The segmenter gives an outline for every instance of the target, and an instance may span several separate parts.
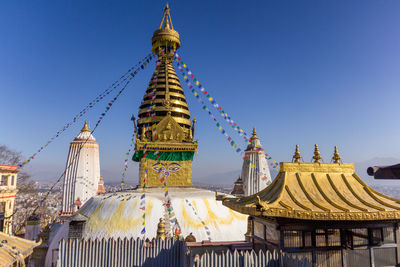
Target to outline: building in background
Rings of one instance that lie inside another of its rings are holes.
[[[99,146],[92,134],[86,121],[78,136],[70,143],[70,147],[66,165],[66,172],[64,180],[62,209],[61,214],[63,217],[73,215],[87,200],[96,195],[99,187],[100,177]]]
[[[231,194],[237,197],[241,197],[244,196],[243,181],[240,176],[239,176],[237,180],[235,181],[233,190],[232,190]]]
[[[267,160],[259,138],[257,137],[255,128],[254,128],[250,143],[245,151],[245,155],[242,167],[242,172],[241,179],[243,180],[243,184],[244,196],[248,196],[257,193],[262,190],[266,187],[271,183],[271,177]]]
[[[14,207],[15,197],[18,191],[17,188],[17,184],[18,166],[10,165],[0,165],[0,231],[8,234],[12,234],[12,218]]]
[[[333,163],[321,163],[321,157],[316,144],[312,163],[299,162],[301,157],[297,145],[293,163],[286,162],[280,163],[280,173],[270,186],[258,193],[249,197],[237,198],[223,198],[223,204],[228,207],[243,214],[249,215],[250,236],[255,249],[279,250],[306,258],[316,266],[399,266],[400,262],[399,254],[400,248],[399,234],[400,212],[400,200],[385,195],[376,191],[368,186],[359,178],[354,169],[354,164],[341,163],[339,155],[336,148],[332,159]]]

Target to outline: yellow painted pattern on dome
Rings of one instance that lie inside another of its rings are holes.
[[[124,216],[124,210],[127,202],[124,198],[119,204],[115,212],[114,212],[109,216],[104,218],[104,213],[100,217],[102,207],[104,206],[104,202],[101,203],[91,215],[87,222],[87,226],[91,232],[100,231],[105,231],[107,237],[112,236],[114,231],[122,231],[124,232],[129,231],[136,227],[141,226],[142,220],[141,213],[137,212],[133,212],[136,210],[138,200],[136,198],[133,202],[131,207],[132,211],[130,216]],[[153,206],[153,200],[149,199],[147,203],[145,213],[148,218],[152,212]],[[111,209],[114,199],[108,204],[107,210]]]
[[[246,216],[233,211],[230,209],[228,209],[228,216],[224,217],[219,216],[213,211],[211,207],[208,199],[202,198],[201,200],[206,208],[207,214],[203,220],[206,225],[214,225],[219,230],[219,225],[229,225],[233,223],[234,219],[241,220],[246,220]],[[204,227],[199,218],[192,218],[186,209],[185,203],[183,199],[181,201],[182,214],[184,221],[185,226],[189,226],[198,229]],[[192,204],[198,213],[197,203],[193,199]]]

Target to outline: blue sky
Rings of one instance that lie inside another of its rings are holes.
[[[328,163],[336,144],[345,162],[360,162],[376,157],[400,158],[399,140],[400,132],[399,116],[400,82],[400,38],[399,1],[169,1],[174,28],[181,34],[182,47],[177,51],[202,83],[229,115],[248,132],[255,126],[265,149],[277,161],[290,161],[295,145],[299,144],[305,161],[310,161],[315,143],[319,144],[323,158]],[[29,156],[34,153],[80,110],[151,49],[151,37],[160,22],[165,1],[1,1],[0,7],[0,100],[2,104],[0,142]],[[139,74],[115,104],[94,134],[100,144],[101,164],[108,181],[119,181],[123,166],[124,155],[127,151],[132,130],[130,116],[136,113],[154,68],[154,64]],[[199,140],[199,154],[195,157],[193,175],[195,180],[201,181],[201,177],[240,169],[242,161],[187,90],[186,95],[192,115],[198,120],[196,136]],[[84,124],[80,120],[40,154],[27,168],[39,178],[55,176],[63,171],[70,142]],[[108,102],[102,102],[88,113],[86,118],[96,122]],[[129,167],[127,179],[133,182],[137,179],[137,165],[132,162]],[[244,147],[243,139],[231,131],[232,138]]]

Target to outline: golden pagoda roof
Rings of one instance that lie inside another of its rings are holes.
[[[379,220],[400,219],[400,200],[392,198],[376,191],[364,183],[355,173],[354,164],[332,163],[296,163],[282,162],[280,166],[280,171],[273,183],[263,190],[252,196],[237,198],[223,198],[223,205],[241,213],[256,216],[311,220]]]
[[[34,248],[40,245],[40,242],[37,242],[18,237],[9,235],[4,233],[5,232],[0,232],[0,258],[1,266],[13,266],[18,263],[23,264],[25,258],[32,254]]]

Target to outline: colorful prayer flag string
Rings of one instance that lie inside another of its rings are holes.
[[[145,221],[146,213],[145,215],[146,209],[146,196],[145,194],[146,190],[147,172],[148,172],[146,163],[143,164],[145,164],[144,167],[145,168],[144,173],[145,171],[144,175],[142,191],[142,196],[141,194],[139,208],[140,209],[143,211],[142,219],[143,219],[142,225],[143,227],[141,231],[141,235],[143,235],[143,239],[145,238],[146,228]]]
[[[222,126],[211,112],[204,101],[202,99],[201,94],[206,95],[206,97],[211,103],[221,114],[225,119],[239,135],[243,137],[249,145],[255,144],[251,139],[247,137],[245,132],[223,111],[221,107],[210,95],[199,82],[194,76],[193,74],[177,53],[174,58],[176,60],[178,68],[184,77],[183,78],[191,91],[198,101],[200,103],[203,105],[202,109],[207,111],[212,120],[216,123],[217,128],[221,131],[221,133],[227,137],[227,140],[230,144],[235,150],[235,152],[240,153],[241,156],[245,156],[243,152],[228,134],[226,130]],[[278,164],[275,160],[271,160],[274,162],[269,164],[274,168],[278,170],[279,162]],[[264,152],[266,159],[268,160],[272,159],[268,154]],[[190,82],[189,78],[193,80],[194,85]],[[200,89],[201,93],[196,91],[196,89]]]
[[[138,67],[134,73],[131,73],[132,78],[131,76],[127,80],[125,84],[122,88],[115,96],[107,105],[105,110],[100,116],[95,126],[90,133],[90,135],[94,133],[94,132],[97,128],[114,103],[123,92],[126,88],[127,86],[136,74],[138,70],[143,69],[148,64],[143,64]],[[44,196],[40,201],[39,203],[34,209],[26,218],[29,218],[29,216],[33,215],[36,211],[48,197],[51,192],[55,186],[57,184],[58,184],[65,175],[67,171],[72,165],[77,158],[84,144],[89,140],[90,136],[82,143],[77,152],[72,159],[70,163],[65,169],[63,172],[53,184]],[[13,216],[14,215],[16,211],[12,214],[8,218]],[[22,223],[17,231],[17,232],[20,230]]]
[[[211,234],[210,230],[204,221],[204,220],[201,219],[198,213],[198,212],[195,207],[194,204],[187,199],[185,199],[185,202],[189,205],[187,206],[191,207],[193,212],[198,219],[202,224],[205,229],[206,233],[208,237],[208,240],[211,241]]]
[[[241,128],[239,126],[236,122],[234,122],[216,101],[215,98],[210,95],[209,91],[208,91],[201,85],[199,81],[194,75],[192,72],[183,61],[180,56],[176,53],[174,59],[176,60],[178,67],[180,71],[184,77],[185,80],[192,79],[193,83],[193,84],[189,83],[188,85],[190,89],[197,88],[201,91],[201,92],[206,98],[215,108],[218,112],[220,112],[222,117],[224,117],[225,121],[241,136],[242,136],[247,142],[249,138],[247,136],[246,132]]]
[[[133,144],[134,146],[135,137],[135,133],[133,133],[131,140],[131,142],[128,151],[125,155],[124,168],[121,179],[121,189],[122,189],[125,183],[125,178],[128,167],[128,162],[129,156],[132,150]]]
[[[101,93],[82,110],[69,122],[62,128],[49,140],[41,147],[39,148],[37,152],[32,155],[21,164],[18,166],[21,168],[35,158],[37,154],[44,150],[49,144],[53,142],[54,139],[58,137],[73,124],[81,117],[87,113],[87,111],[94,107],[98,103],[102,100],[119,86],[124,83],[127,79],[131,79],[142,69],[154,58],[154,53],[151,53],[148,55],[131,68],[103,92]],[[137,68],[134,72],[133,70],[137,67]]]
[[[191,83],[186,75],[186,79],[184,76],[184,79],[187,85],[191,90],[191,91],[195,97],[202,106],[202,109],[207,112],[210,117],[216,124],[215,124],[218,129],[227,139],[227,140],[236,153],[240,154],[243,157],[244,153],[242,149],[238,147],[237,143],[235,143],[235,142],[231,136],[229,136],[227,132],[212,113],[207,106],[207,105],[202,99],[201,95],[196,92],[195,88],[189,84]]]

